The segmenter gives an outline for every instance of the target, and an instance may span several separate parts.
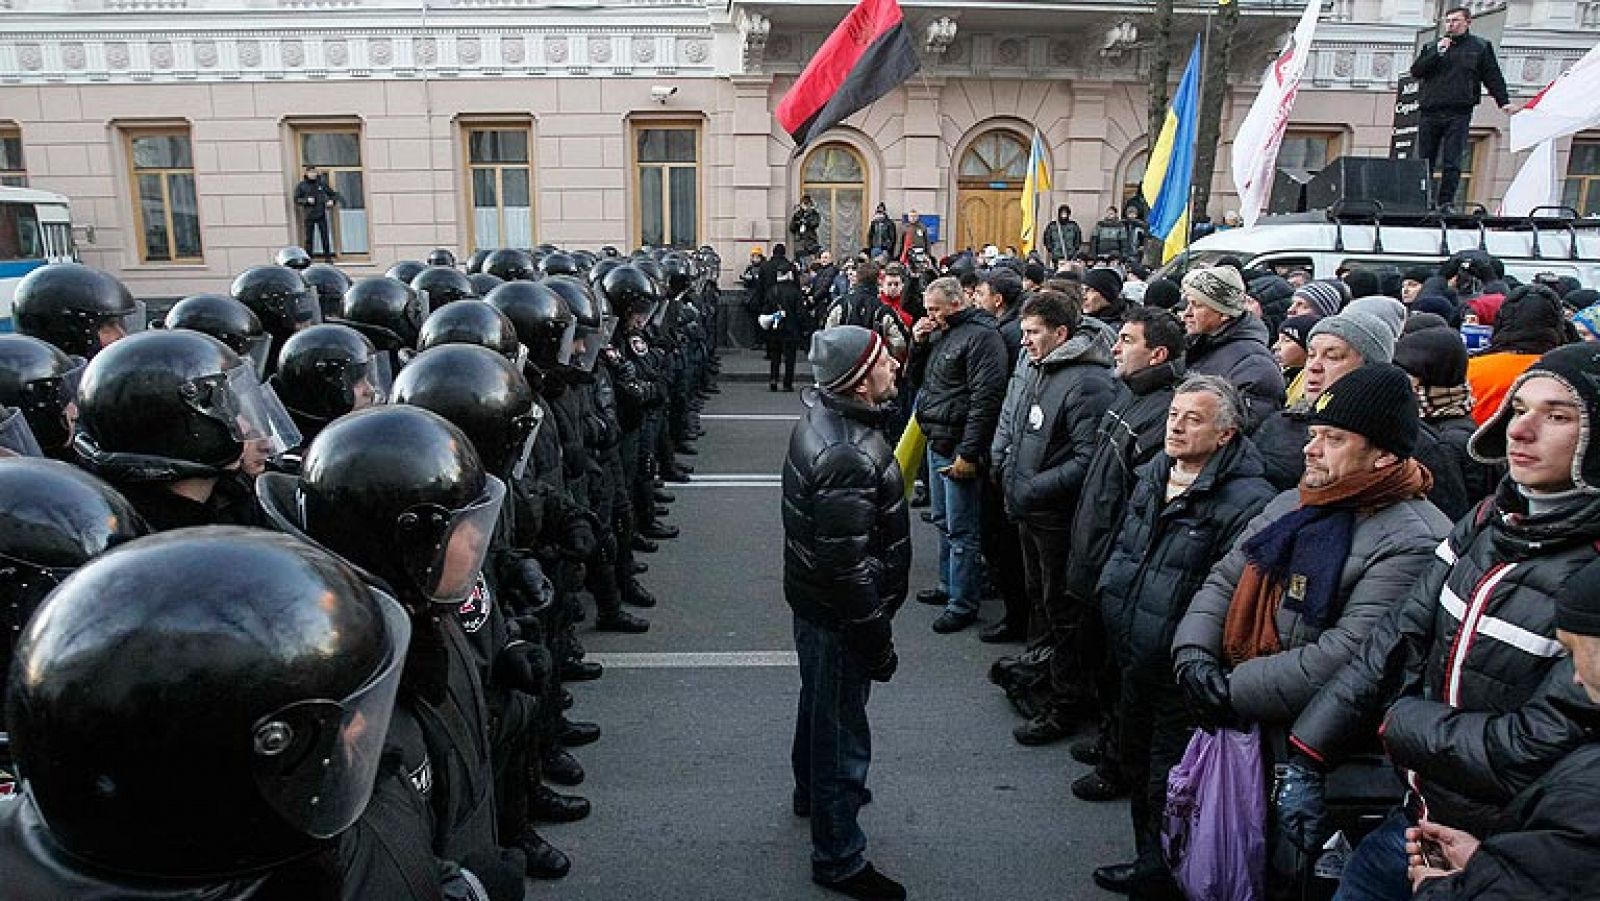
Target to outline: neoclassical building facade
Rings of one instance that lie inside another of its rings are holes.
[[[1035,128],[1043,135],[1053,179],[1049,204],[1068,203],[1085,226],[1134,190],[1144,166],[1151,1],[901,0],[924,61],[920,74],[798,155],[771,113],[806,61],[851,4],[844,0],[36,0],[0,0],[0,181],[60,192],[71,198],[78,247],[85,261],[115,271],[142,296],[170,296],[223,287],[232,275],[301,237],[290,196],[304,164],[320,166],[342,198],[331,223],[343,266],[365,275],[443,245],[462,253],[485,246],[711,244],[731,261],[780,240],[798,195],[809,192],[824,211],[825,240],[839,250],[860,247],[873,206],[939,217],[939,250],[1016,240],[1027,149]],[[1313,169],[1342,154],[1387,155],[1397,76],[1409,65],[1418,30],[1436,19],[1438,0],[1329,0],[1280,163]],[[1498,51],[1514,96],[1526,99],[1600,39],[1600,0],[1515,0]],[[1298,0],[1238,0],[1241,9],[1210,214],[1218,219],[1234,200],[1227,172],[1230,136],[1254,95],[1256,82],[1303,8]],[[1516,171],[1505,115],[1486,102],[1476,115],[1464,195],[1490,206]],[[1600,213],[1600,135],[1582,135],[1560,147],[1569,198],[1586,213]],[[1182,48],[1205,27],[1211,0],[1179,0],[1175,42]]]

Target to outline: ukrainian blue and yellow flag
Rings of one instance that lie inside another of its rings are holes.
[[[1197,38],[1188,64],[1149,159],[1140,191],[1150,207],[1149,228],[1151,235],[1164,239],[1163,262],[1169,260],[1186,246],[1189,229],[1189,211],[1198,126],[1201,46]]]
[[[1034,251],[1039,241],[1038,226],[1038,203],[1041,192],[1049,191],[1052,185],[1041,134],[1036,130],[1033,139],[1027,174],[1025,178],[1021,200],[1022,211],[1020,244],[1021,252],[1025,255]]]

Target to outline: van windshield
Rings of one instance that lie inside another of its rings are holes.
[[[1234,257],[1247,267],[1255,254],[1221,249],[1208,249],[1204,250],[1191,250],[1180,253],[1153,273],[1150,278],[1167,277],[1176,282],[1181,282],[1182,277],[1189,269],[1210,267],[1216,265],[1217,261],[1228,256]]]

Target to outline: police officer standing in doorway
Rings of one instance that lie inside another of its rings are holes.
[[[338,193],[322,179],[316,166],[307,165],[304,170],[304,177],[296,187],[294,194],[294,202],[301,215],[303,226],[303,245],[307,254],[314,254],[313,241],[314,234],[320,229],[324,259],[330,263],[334,258],[327,212],[340,200]]]

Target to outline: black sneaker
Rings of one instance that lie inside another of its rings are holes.
[[[570,859],[561,851],[548,843],[532,826],[527,825],[516,843],[517,848],[523,851],[526,857],[526,875],[532,878],[545,879],[560,879],[566,876],[570,869]]]
[[[1055,743],[1067,737],[1071,731],[1067,724],[1053,716],[1044,715],[1035,717],[1013,729],[1013,736],[1018,743],[1027,746],[1040,746]]]
[[[949,634],[961,631],[973,624],[977,618],[976,612],[958,613],[947,610],[939,615],[932,623],[932,630],[940,634]]]
[[[1131,893],[1135,870],[1135,863],[1122,863],[1102,866],[1095,869],[1092,874],[1093,880],[1097,886],[1108,892],[1126,895]]]
[[[623,610],[619,609],[598,615],[595,624],[595,631],[631,634],[638,634],[648,632],[650,625],[648,621]]]
[[[948,594],[944,590],[936,588],[919,590],[916,595],[916,600],[920,603],[929,605],[942,607],[947,605],[949,600]]]
[[[902,901],[908,896],[903,885],[878,872],[869,861],[860,871],[845,879],[834,882],[828,882],[813,878],[814,882],[826,889],[864,901]]]
[[[1071,786],[1071,793],[1081,800],[1093,803],[1103,803],[1120,799],[1128,795],[1128,789],[1118,781],[1109,779],[1097,769],[1075,780]]]

